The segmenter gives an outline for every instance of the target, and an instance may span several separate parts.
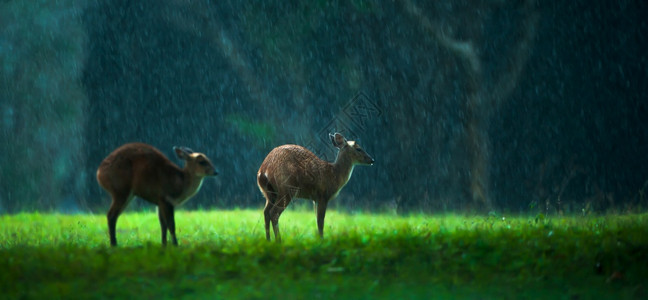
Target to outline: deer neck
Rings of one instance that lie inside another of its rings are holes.
[[[187,175],[187,180],[185,183],[185,194],[189,197],[191,197],[197,193],[201,187],[204,179],[204,177],[197,176]]]
[[[339,152],[335,162],[332,164],[334,177],[336,178],[339,187],[338,192],[349,180],[353,172],[354,164],[352,160],[348,157],[344,155],[341,155],[341,152]]]
[[[175,206],[179,206],[183,204],[187,201],[198,192],[202,184],[204,177],[192,175],[187,170],[183,170],[182,182],[181,187],[181,191],[177,197],[173,199],[168,200]]]

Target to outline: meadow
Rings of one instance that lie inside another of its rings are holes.
[[[261,210],[224,210],[220,211],[177,211],[176,218],[179,247],[161,247],[157,216],[154,211],[128,212],[120,217],[117,227],[118,248],[109,247],[105,215],[79,214],[75,215],[28,213],[0,216],[0,299],[106,298],[275,299],[382,299],[445,298],[490,299],[646,299],[648,290],[648,214],[562,217],[529,216],[397,215],[327,212],[324,240],[317,237],[314,211],[286,211],[280,219],[283,244],[265,241]]]

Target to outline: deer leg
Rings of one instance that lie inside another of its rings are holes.
[[[323,238],[324,221],[327,207],[327,201],[318,201],[317,204],[317,223],[318,231],[320,238]]]
[[[107,219],[111,246],[117,246],[116,233],[116,226],[117,220],[119,216],[123,211],[133,197],[132,195],[120,195],[112,194],[112,202],[107,214]]]
[[[174,210],[173,205],[166,201],[162,200],[159,205],[159,216],[161,213],[163,221],[166,225],[166,229],[164,225],[162,228],[162,245],[166,245],[167,240],[166,239],[166,230],[168,230],[170,234],[173,245],[177,246],[178,244],[175,231]]]
[[[272,219],[272,225],[275,237],[275,241],[279,243],[281,243],[281,237],[279,229],[278,218],[278,217]]]
[[[277,205],[277,194],[271,191],[265,190],[263,190],[263,193],[266,199],[266,204],[264,208],[264,222],[266,235],[266,239],[269,241],[271,240],[270,235],[270,224],[272,217],[272,212],[273,208]]]
[[[157,213],[158,213],[158,217],[161,229],[161,237],[162,245],[166,245],[167,241],[167,226],[165,218],[163,214],[163,209],[158,206]]]
[[[266,200],[266,204],[264,210],[264,217],[266,238],[269,242],[271,240],[270,235],[270,228],[271,212],[272,204],[269,202],[271,201]]]
[[[170,235],[171,235],[172,243],[174,246],[178,246],[178,243],[176,235],[175,226],[175,222],[174,213],[175,209],[173,205],[169,204],[169,207],[167,221],[167,225]]]
[[[276,205],[277,195],[273,187],[270,183],[266,175],[259,173],[257,177],[257,181],[259,188],[266,199],[266,203],[264,209],[264,224],[265,228],[266,238],[269,242],[271,240],[270,235],[270,228],[271,216],[272,208]]]
[[[120,211],[115,204],[115,203],[114,199],[113,202],[107,214],[107,218],[110,240],[110,245],[114,247],[115,246],[117,246],[116,233],[116,223],[119,216]]]
[[[280,243],[281,242],[281,238],[278,221],[283,209],[276,205],[271,209],[271,213],[270,211],[272,225],[275,237],[275,241]]]
[[[281,238],[278,221],[280,216],[286,207],[290,202],[290,196],[286,194],[282,195],[284,196],[279,197],[272,207],[270,211],[271,220],[274,233],[276,242],[281,242]]]

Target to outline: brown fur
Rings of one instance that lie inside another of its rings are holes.
[[[375,161],[355,142],[346,140],[341,134],[331,135],[333,145],[340,148],[335,163],[330,163],[322,160],[304,147],[297,145],[283,145],[272,150],[264,160],[257,174],[257,181],[259,188],[266,199],[264,211],[266,238],[270,240],[270,223],[271,221],[276,241],[281,241],[278,225],[278,220],[282,212],[294,198],[311,199],[317,204],[317,222],[319,235],[323,238],[323,229],[325,213],[328,202],[336,197],[339,192],[349,180],[355,165],[370,165]]]
[[[185,167],[182,169],[173,163],[157,149],[149,145],[141,143],[129,143],[116,149],[102,161],[97,171],[97,182],[112,196],[112,202],[107,215],[111,245],[116,246],[115,230],[117,219],[135,195],[158,206],[158,215],[162,231],[162,244],[167,244],[166,234],[168,229],[171,236],[173,244],[177,246],[177,239],[175,234],[174,207],[183,203],[191,198],[199,189],[204,177],[216,175],[216,171],[208,158],[203,153],[195,153],[186,148],[174,148],[178,157],[186,161]]]

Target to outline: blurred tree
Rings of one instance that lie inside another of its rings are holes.
[[[405,10],[420,23],[427,33],[431,34],[444,51],[458,58],[460,77],[462,81],[464,104],[458,107],[465,113],[462,123],[465,138],[464,142],[468,153],[469,171],[468,197],[472,200],[471,206],[483,210],[493,209],[490,192],[490,176],[491,152],[489,128],[494,112],[500,109],[502,103],[510,98],[511,93],[517,86],[532,49],[539,17],[534,0],[527,0],[510,6],[501,7],[506,3],[495,1],[460,2],[447,5],[447,11],[440,5],[434,8],[437,17],[434,22],[422,12],[421,8],[411,1],[404,1]],[[513,33],[511,39],[503,42],[508,45],[494,45],[503,48],[503,53],[492,54],[488,47],[493,47],[491,38],[494,33],[488,31],[496,11],[504,9],[512,11],[515,16],[511,21],[517,23],[519,30]],[[456,70],[450,69],[441,70],[443,77]]]
[[[86,34],[79,22],[85,3],[76,1],[40,1],[4,1],[0,3],[0,100],[0,108],[2,119],[0,123],[0,168],[0,210],[12,211],[36,209],[57,209],[73,211],[83,207],[85,180],[78,170],[85,165],[85,157],[82,152],[84,112],[86,105],[85,93],[79,82],[86,54]]]

